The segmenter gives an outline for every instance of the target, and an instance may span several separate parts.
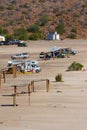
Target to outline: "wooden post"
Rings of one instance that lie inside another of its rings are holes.
[[[55,58],[55,52],[53,50],[53,61]]]
[[[29,107],[30,105],[30,99],[31,89],[31,85],[29,83],[28,87],[28,91],[29,101]]]
[[[47,80],[46,78],[46,89],[48,93],[49,91],[49,86],[50,88],[49,82],[48,78]]]
[[[14,90],[13,99],[13,105],[16,106],[16,98],[17,90],[17,86],[14,86]]]
[[[31,81],[31,86],[33,89],[33,93],[34,91],[34,81]]]
[[[14,92],[17,96],[17,86],[15,84],[14,88]]]
[[[5,71],[3,71],[3,75],[4,83],[6,82],[6,75]]]
[[[31,92],[31,85],[29,83],[28,88],[28,96]]]
[[[17,71],[16,70],[16,66],[13,66],[12,70],[13,68],[13,78],[16,78],[17,77],[16,73]]]
[[[0,87],[1,89],[1,84],[2,74],[0,72]]]
[[[16,94],[13,94],[13,106],[16,106]]]

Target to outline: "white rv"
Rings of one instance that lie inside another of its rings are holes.
[[[36,60],[14,60],[12,61],[8,61],[8,63],[7,67],[12,67],[10,66],[16,65],[17,66],[17,70],[23,72],[21,71],[26,72],[31,72],[29,71],[36,72],[37,73],[41,71],[41,69],[38,65],[38,61]]]
[[[39,73],[41,70],[40,66],[36,65],[37,64],[24,63],[25,64],[18,65],[19,69],[19,71],[27,72],[31,72],[32,71],[34,73]]]

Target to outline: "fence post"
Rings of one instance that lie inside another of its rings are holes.
[[[28,88],[28,96],[31,92],[31,85],[29,83]]]
[[[6,75],[5,71],[3,71],[3,75],[4,83],[6,82]]]
[[[17,86],[14,86],[14,90],[13,99],[13,105],[16,106],[16,98],[17,90]]]
[[[33,89],[33,93],[34,91],[34,81],[31,81],[31,86]]]
[[[13,68],[13,78],[16,78],[17,77],[16,72],[17,72],[16,67],[17,66],[13,66],[12,70]]]
[[[50,80],[46,79],[46,88],[47,92],[49,92],[50,84],[49,86],[49,81]]]
[[[28,85],[28,90],[29,102],[29,107],[30,105],[30,100],[31,88],[31,84]]]
[[[13,106],[16,106],[16,94],[13,94]]]
[[[0,72],[0,87],[1,89],[1,84],[2,74]]]
[[[53,61],[55,58],[55,52],[53,50]]]

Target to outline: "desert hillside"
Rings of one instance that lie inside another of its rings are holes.
[[[3,28],[8,30],[8,32],[12,34],[16,28],[20,28],[24,27],[26,29],[30,26],[34,24],[36,24],[40,27],[40,31],[44,34],[46,35],[47,34],[51,31],[57,30],[60,34],[62,38],[73,38],[71,37],[78,38],[87,38],[87,0],[71,0],[73,1],[67,0],[1,0],[0,3],[0,24]],[[60,31],[61,29],[62,31],[62,32]]]

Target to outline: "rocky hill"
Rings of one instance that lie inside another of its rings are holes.
[[[44,33],[44,34],[48,34],[48,33],[56,30],[59,31],[60,34],[62,38],[73,37],[73,36],[76,38],[87,38],[87,0],[48,0],[0,0],[0,25],[4,27],[3,28],[8,30],[9,33],[13,33],[14,31],[14,29],[21,27],[27,28],[32,25],[34,24],[38,24],[40,28],[40,31]],[[62,31],[62,32],[60,31],[61,29]]]

